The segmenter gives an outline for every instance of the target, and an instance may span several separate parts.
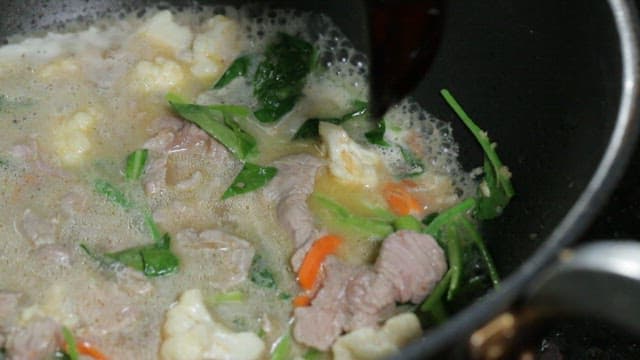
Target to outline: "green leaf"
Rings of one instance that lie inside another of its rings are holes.
[[[431,220],[423,232],[431,235],[437,238],[439,237],[439,233],[442,227],[449,224],[453,223],[458,216],[463,215],[469,212],[475,208],[476,202],[474,198],[469,198],[440,213],[434,218]]]
[[[0,158],[0,169],[8,169],[9,165],[9,160],[4,158]]]
[[[420,306],[420,310],[423,312],[431,315],[437,323],[441,323],[445,321],[447,316],[443,306],[442,300],[449,286],[453,272],[450,268],[443,277],[437,284],[433,291],[431,293]]]
[[[63,326],[62,329],[62,333],[66,346],[66,352],[70,359],[73,360],[78,360],[79,356],[77,348],[76,341],[72,333],[67,327]]]
[[[260,255],[256,254],[253,258],[249,273],[249,277],[252,282],[257,285],[264,288],[275,289],[277,286],[277,284],[273,274],[269,268],[267,263]]]
[[[353,110],[339,118],[313,118],[306,120],[303,124],[297,131],[293,138],[295,140],[319,139],[319,123],[322,121],[338,125],[357,117],[366,114],[368,103],[356,99],[353,104]]]
[[[278,33],[275,41],[269,44],[265,52],[265,58],[258,66],[253,79],[254,91],[255,96],[261,104],[262,108],[253,113],[259,121],[265,123],[275,122],[292,109],[302,93],[302,89],[305,83],[307,74],[310,72],[315,52],[311,44],[300,38],[283,33]]]
[[[347,231],[354,231],[363,236],[375,239],[383,239],[393,232],[393,227],[386,221],[354,215],[341,205],[334,201],[320,194],[315,193],[311,195],[311,201],[316,203],[322,211],[318,215],[323,223],[332,225],[343,229]]]
[[[406,216],[401,216],[395,219],[393,225],[396,231],[401,230],[409,230],[419,232],[422,230],[422,223],[414,217],[410,215],[404,215]]]
[[[273,167],[262,167],[258,165],[246,162],[243,167],[243,168],[234,180],[230,187],[225,192],[222,197],[222,199],[227,199],[227,198],[252,191],[262,187],[268,183],[277,173],[277,168]]]
[[[138,180],[142,174],[147,160],[148,154],[148,149],[138,149],[128,155],[126,161],[125,178],[128,180]]]
[[[257,143],[254,137],[243,130],[233,118],[236,117],[247,117],[250,113],[249,109],[245,107],[232,105],[201,105],[185,103],[183,99],[174,94],[168,94],[166,98],[174,111],[184,119],[194,123],[222,144],[237,157],[242,160],[251,154],[255,153]]]
[[[111,253],[104,254],[110,258],[136,270],[143,272],[146,277],[156,277],[166,275],[177,272],[179,265],[179,259],[171,252],[166,243],[161,244],[154,244],[135,247]]]
[[[287,360],[291,359],[292,340],[289,332],[287,332],[277,340],[276,344],[271,353],[270,360]]]
[[[243,302],[246,298],[245,294],[241,291],[236,290],[232,291],[221,293],[216,294],[211,297],[212,304],[218,304],[234,302]]]
[[[452,275],[447,294],[447,300],[452,300],[458,288],[461,281],[463,265],[462,258],[462,250],[461,243],[456,226],[450,225],[443,230],[441,240],[447,245],[447,254],[449,266]]]
[[[236,59],[223,74],[213,87],[213,89],[219,89],[225,86],[238,77],[247,75],[248,70],[251,62],[251,58],[247,55],[245,55]]]
[[[412,151],[401,146],[398,146],[405,161],[409,167],[409,171],[403,175],[406,177],[410,177],[422,174],[425,170],[424,164],[422,162]]]
[[[132,204],[127,198],[123,192],[112,184],[105,180],[99,179],[94,182],[94,188],[96,192],[103,195],[112,202],[121,206],[126,209],[131,208]]]
[[[316,349],[312,348],[308,350],[303,354],[303,359],[306,360],[317,360],[321,359],[324,353]]]
[[[163,239],[163,237],[168,234],[162,234],[162,233],[155,222],[152,215],[148,213],[144,215],[144,220],[146,224],[149,229],[152,239],[157,243],[160,243]]]
[[[480,188],[478,202],[477,215],[479,219],[484,220],[495,218],[500,215],[511,199],[514,195],[514,191],[511,181],[511,175],[507,167],[503,165],[495,150],[496,144],[491,142],[486,132],[480,129],[465,112],[448,90],[442,88],[441,94],[447,103],[463,122],[472,133],[482,148],[486,156],[484,167],[485,178]]]
[[[479,250],[487,268],[492,284],[495,289],[499,287],[500,278],[498,272],[496,268],[493,260],[477,228],[465,217],[461,217],[460,222],[471,238],[472,240]]]
[[[385,127],[385,123],[383,119],[377,123],[376,128],[370,131],[365,133],[365,136],[369,142],[369,143],[385,147],[389,147],[390,145],[384,139]],[[403,155],[404,157],[404,152]]]

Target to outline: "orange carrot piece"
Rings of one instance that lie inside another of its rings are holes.
[[[416,198],[412,196],[408,189],[413,184],[401,182],[402,183],[389,183],[384,186],[383,191],[383,196],[391,209],[396,214],[402,216],[421,211],[420,204]]]
[[[293,300],[293,306],[296,307],[304,307],[309,306],[311,302],[311,298],[309,296],[305,295],[297,295]]]
[[[333,235],[327,235],[322,237],[315,242],[307,253],[302,263],[298,272],[298,281],[301,287],[306,290],[310,290],[313,288],[321,266],[327,256],[335,253],[342,241],[340,237]]]
[[[78,341],[76,345],[77,349],[80,354],[86,355],[96,360],[108,360],[108,357],[103,354],[103,353],[86,341]]]

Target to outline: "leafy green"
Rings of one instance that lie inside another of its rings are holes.
[[[236,291],[231,291],[223,293],[218,293],[211,297],[211,301],[213,304],[217,304],[233,302],[242,302],[246,299],[245,295],[242,291],[234,290]]]
[[[414,217],[410,215],[401,216],[396,218],[393,225],[396,231],[401,230],[411,230],[416,232],[420,232],[422,228],[422,223]]]
[[[438,283],[434,289],[431,293],[421,305],[420,310],[425,313],[430,314],[436,323],[441,323],[445,321],[447,316],[443,304],[442,300],[449,286],[453,272],[450,268],[448,271]]]
[[[251,61],[250,56],[246,55],[240,57],[235,60],[223,74],[213,87],[213,89],[219,89],[225,86],[231,82],[238,77],[247,75]]]
[[[194,123],[222,144],[237,157],[242,160],[256,153],[256,149],[257,143],[255,138],[242,129],[234,119],[236,117],[245,117],[250,114],[250,110],[246,107],[233,105],[200,105],[187,103],[177,95],[169,93],[166,97],[173,110],[177,113],[184,119]]]
[[[341,205],[330,199],[320,194],[314,193],[311,197],[311,201],[315,202],[323,211],[318,214],[322,221],[344,229],[348,231],[354,231],[364,236],[376,239],[383,239],[393,232],[393,227],[387,221],[365,217],[354,215]]]
[[[263,107],[253,113],[260,122],[267,123],[274,122],[291,110],[302,93],[302,89],[305,83],[307,75],[311,69],[315,52],[311,44],[300,38],[284,33],[278,33],[275,41],[269,44],[265,52],[265,58],[258,66],[253,79],[254,91],[255,96]]]
[[[249,273],[249,277],[252,282],[257,285],[265,288],[274,289],[277,287],[277,283],[272,272],[268,267],[266,260],[260,255],[256,254],[253,258]]]
[[[481,130],[466,113],[448,90],[442,89],[441,94],[447,103],[463,122],[476,138],[485,153],[484,170],[485,177],[480,187],[480,195],[478,199],[477,214],[478,218],[482,220],[492,219],[500,215],[515,193],[511,181],[511,175],[507,167],[503,165],[495,150],[496,144],[491,142],[486,132]]]
[[[152,239],[157,243],[163,241],[163,236],[164,236],[161,231],[160,231],[151,214],[147,213],[146,215],[145,213],[144,219],[145,223],[149,229]]]
[[[125,175],[126,180],[138,180],[142,174],[147,160],[148,154],[148,149],[138,149],[133,152],[127,156],[126,162]]]
[[[277,168],[273,167],[264,167],[248,162],[244,164],[243,168],[234,180],[230,187],[225,192],[222,197],[223,200],[233,196],[246,193],[257,189],[267,184],[277,173]]]
[[[67,327],[63,326],[62,329],[62,333],[66,346],[66,352],[70,359],[71,360],[78,360],[79,356],[77,348],[76,341],[72,333]]]
[[[361,116],[367,113],[368,103],[356,99],[353,104],[353,109],[348,113],[339,118],[313,118],[306,120],[303,124],[297,131],[293,138],[294,140],[319,139],[319,124],[321,121],[339,125],[354,118]]]
[[[385,127],[385,123],[384,119],[379,121],[374,129],[365,133],[365,136],[370,143],[373,144],[385,147],[389,147],[390,145],[384,139]]]
[[[7,169],[9,166],[9,160],[8,160],[4,158],[0,158],[0,169]]]
[[[308,350],[303,354],[303,359],[306,360],[318,360],[322,357],[323,353],[316,349],[312,348]]]
[[[127,209],[132,207],[132,204],[127,198],[123,192],[112,184],[107,181],[102,179],[99,179],[94,182],[94,188],[96,192],[103,195],[112,202],[123,207],[123,208]]]
[[[273,360],[289,360],[291,357],[291,352],[292,344],[291,335],[287,332],[277,340],[276,346],[272,348],[270,359]]]
[[[412,151],[401,146],[399,146],[403,158],[409,167],[409,171],[403,176],[410,177],[422,174],[425,170],[424,164],[422,162]]]

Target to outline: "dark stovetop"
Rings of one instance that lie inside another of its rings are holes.
[[[539,357],[543,359],[618,359],[623,360],[640,359],[640,339],[632,336],[624,331],[606,325],[592,319],[582,319],[578,320],[558,322],[550,328],[539,342],[538,347],[542,350]],[[591,227],[581,238],[579,243],[602,239],[633,239],[640,240],[640,147],[637,147],[630,161],[625,175]]]

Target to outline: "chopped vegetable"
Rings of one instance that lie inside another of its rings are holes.
[[[126,161],[125,178],[128,180],[135,180],[139,179],[143,172],[147,160],[148,154],[148,149],[138,149],[130,154],[127,158]]]
[[[243,167],[243,168],[234,180],[230,187],[225,192],[222,197],[223,200],[233,196],[246,193],[262,187],[268,183],[277,173],[277,168],[268,166],[269,167],[264,167],[246,162]]]
[[[302,294],[297,296],[293,299],[293,306],[296,307],[305,307],[310,305],[311,301],[311,300],[310,296]]]
[[[395,214],[403,216],[420,212],[422,209],[418,201],[409,191],[410,183],[404,181],[402,182],[394,182],[386,184],[383,189],[383,196],[391,209]]]
[[[409,167],[408,173],[403,174],[403,177],[410,177],[422,174],[425,170],[424,164],[421,161],[414,153],[407,149],[401,146],[399,146],[403,158]]]
[[[78,342],[77,343],[77,348],[79,353],[83,355],[86,355],[90,357],[95,360],[108,360],[108,357],[103,354],[103,353],[86,341],[80,341]]]
[[[431,314],[436,323],[440,323],[446,321],[446,312],[443,305],[442,300],[449,286],[453,271],[450,269],[437,284],[431,293],[422,304],[420,307],[421,311],[428,314]]]
[[[368,105],[367,102],[356,100],[353,104],[353,110],[339,118],[313,118],[306,120],[303,124],[297,131],[293,138],[294,140],[311,139],[319,139],[319,122],[327,122],[338,125],[357,117],[366,114]]]
[[[177,95],[169,93],[166,97],[173,110],[177,113],[184,119],[194,123],[222,144],[237,157],[242,160],[255,153],[257,143],[254,137],[244,131],[234,119],[234,117],[245,117],[250,114],[250,110],[244,106],[226,105],[200,105],[187,103]]]
[[[335,235],[326,235],[315,241],[314,243],[305,256],[298,272],[298,281],[301,287],[306,290],[311,290],[314,286],[322,264],[328,255],[335,254],[338,248],[342,242],[341,238]]]
[[[310,71],[314,58],[314,50],[312,45],[300,38],[283,33],[278,33],[277,38],[267,48],[265,52],[265,58],[258,66],[253,80],[254,88],[254,94],[263,107],[253,113],[260,122],[267,123],[274,122],[291,110],[302,93],[302,89],[305,83],[307,75]]]
[[[503,165],[495,150],[496,144],[491,142],[486,133],[479,128],[466,113],[448,90],[444,89],[440,91],[445,100],[476,138],[485,153],[484,170],[485,177],[483,182],[480,187],[480,194],[476,211],[479,219],[484,220],[495,218],[500,215],[513,196],[514,192],[510,179],[511,175],[507,167]]]
[[[385,127],[385,123],[384,119],[379,121],[374,129],[365,133],[365,136],[370,143],[373,144],[385,147],[389,147],[390,145],[384,139]]]
[[[157,243],[162,241],[163,239],[163,235],[162,233],[155,222],[152,215],[150,214],[145,214],[144,219],[146,224],[150,231],[152,239]]]
[[[291,359],[291,355],[292,341],[291,336],[288,332],[278,339],[275,346],[272,350],[270,360],[287,360]]]
[[[9,166],[9,161],[7,159],[1,158],[0,159],[0,169],[7,169]]]
[[[482,238],[476,227],[470,223],[469,219],[462,217],[460,221],[467,232],[479,250],[482,256],[487,268],[489,272],[490,278],[494,287],[497,288],[499,285],[499,281],[500,281],[498,273],[490,254],[486,247]]]
[[[72,333],[68,328],[63,326],[62,329],[62,333],[65,343],[65,349],[67,354],[71,360],[78,360],[79,356],[75,338]]]
[[[251,266],[249,277],[252,282],[261,287],[272,289],[276,289],[277,284],[273,274],[267,266],[267,264],[263,257],[257,254],[253,258]]]
[[[318,215],[321,221],[326,224],[340,229],[346,231],[352,231],[364,236],[376,239],[383,239],[393,232],[393,227],[389,224],[388,219],[382,220],[354,215],[341,205],[330,199],[320,194],[315,193],[309,198],[313,203],[318,205],[319,210]]]
[[[105,180],[99,179],[94,182],[94,187],[95,191],[105,196],[112,202],[121,206],[126,209],[130,208],[132,205],[123,192],[112,184]]]
[[[215,304],[234,302],[241,302],[245,300],[245,295],[242,291],[234,290],[236,291],[231,291],[223,293],[218,293],[211,297],[211,301]]]
[[[213,87],[213,89],[219,89],[225,86],[231,82],[238,77],[247,75],[251,61],[251,58],[248,56],[243,56],[236,59],[223,74]]]
[[[312,348],[312,349],[307,350],[303,356],[303,359],[306,360],[319,360],[323,354],[321,351]]]
[[[422,230],[422,223],[414,217],[410,215],[404,215],[396,218],[393,224],[396,231],[401,230],[409,230],[419,232]]]

